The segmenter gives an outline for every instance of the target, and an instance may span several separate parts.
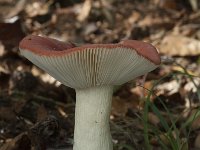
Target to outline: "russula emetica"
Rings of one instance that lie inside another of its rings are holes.
[[[153,70],[160,64],[160,57],[155,47],[150,44],[144,42],[132,40],[127,40],[114,44],[88,44],[77,47],[77,46],[71,43],[66,43],[45,37],[35,36],[31,35],[26,37],[20,42],[19,47],[21,54],[33,63],[48,73],[63,84],[76,90],[75,126],[74,135],[74,143],[73,150],[113,150],[112,138],[110,132],[109,119],[111,108],[113,88],[116,85],[120,85],[135,78]]]

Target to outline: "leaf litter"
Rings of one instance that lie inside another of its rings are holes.
[[[157,69],[144,77],[141,77],[122,86],[116,88],[113,98],[113,103],[111,117],[111,131],[113,136],[113,140],[116,150],[129,149],[144,149],[144,128],[141,119],[146,101],[145,97],[148,96],[149,90],[154,87],[153,93],[149,101],[157,106],[168,124],[171,124],[169,116],[162,103],[164,103],[171,113],[179,130],[182,144],[185,138],[184,132],[190,123],[191,125],[191,133],[188,139],[188,144],[190,149],[198,149],[200,140],[198,131],[200,128],[199,110],[200,102],[200,67],[199,63],[200,57],[200,18],[200,5],[198,1],[186,0],[180,2],[180,0],[150,0],[138,1],[129,0],[125,1],[121,0],[113,0],[109,1],[103,0],[77,0],[73,1],[49,0],[40,1],[36,0],[27,1],[21,0],[4,0],[0,2],[0,104],[0,150],[38,150],[55,149],[53,150],[65,149],[72,150],[74,118],[75,94],[73,89],[64,86],[28,61],[19,54],[18,47],[19,42],[26,34],[36,34],[48,36],[56,39],[78,43],[114,43],[124,39],[132,39],[141,40],[153,43],[159,50],[163,59],[163,64]],[[161,149],[158,138],[160,138],[170,150],[167,132],[163,131],[162,122],[155,112],[150,110],[147,118],[150,125],[160,129],[159,136],[152,136],[150,143],[154,149]],[[176,140],[176,132],[173,130],[173,136]],[[180,127],[186,122],[184,129]],[[155,87],[154,88],[155,81],[159,81]]]

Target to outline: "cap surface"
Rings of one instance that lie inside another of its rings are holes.
[[[104,85],[119,85],[124,83],[139,76],[151,71],[157,67],[160,63],[160,57],[155,47],[150,44],[143,42],[131,40],[122,41],[122,42],[114,44],[88,44],[78,47],[71,43],[66,43],[58,41],[57,40],[44,37],[36,36],[31,35],[24,38],[20,43],[19,47],[22,55],[41,68],[65,85],[76,89]]]

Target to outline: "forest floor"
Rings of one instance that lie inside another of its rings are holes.
[[[64,41],[68,41],[81,44],[88,43],[116,43],[126,39],[133,39],[149,42],[156,46],[161,54],[162,62],[161,66],[146,75],[129,82],[120,87],[114,92],[110,124],[113,141],[115,150],[145,150],[150,149],[161,150],[165,149],[182,150],[200,150],[200,9],[198,1],[176,0],[87,0],[70,0],[66,1],[60,0],[1,0],[0,3],[0,150],[51,150],[72,149],[74,121],[75,93],[73,89],[66,87],[20,55],[18,47],[20,40],[27,35],[31,34],[46,36]]]

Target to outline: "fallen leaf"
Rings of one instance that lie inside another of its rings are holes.
[[[160,0],[159,6],[166,9],[172,9],[176,10],[177,8],[177,2],[174,0]]]
[[[200,128],[200,117],[198,115],[197,119],[196,117],[194,121],[193,121],[191,126],[192,130],[196,130]]]
[[[31,142],[27,135],[26,131],[25,133],[21,133],[21,134],[15,137],[15,138],[8,142],[3,145],[0,149],[1,150],[31,150]]]
[[[47,1],[49,2],[45,3],[38,1],[39,2],[35,2],[28,4],[26,8],[25,9],[26,12],[29,17],[34,17],[38,15],[44,15],[48,13],[49,11],[49,6],[51,5],[52,1]]]
[[[38,109],[37,112],[37,121],[39,121],[43,120],[47,117],[48,113],[46,109],[42,104]]]
[[[166,133],[162,133],[156,136],[151,138],[150,141],[150,143],[154,145],[158,145],[159,141],[163,142],[164,145],[165,143],[165,145],[170,147],[171,145],[170,140],[169,139],[173,137],[174,139],[178,138],[176,136],[176,132],[174,131],[172,131],[171,135],[172,133],[172,137],[168,137],[170,136]]]
[[[59,135],[60,131],[60,127],[58,119],[54,116],[50,116],[50,115],[48,116],[42,120],[38,122],[32,127],[29,129],[28,136],[30,137],[32,145],[37,149],[46,150],[47,147],[54,145]]]
[[[0,23],[0,40],[4,46],[5,48],[5,50],[10,50],[18,45],[20,41],[25,35],[23,31],[22,32],[21,22],[22,21],[18,20],[13,23]]]
[[[125,102],[125,100],[120,98],[121,97],[115,97],[113,98],[112,107],[112,114],[116,115],[117,116],[125,116],[125,114],[126,114],[128,110],[127,105]]]
[[[162,41],[159,47],[159,51],[164,54],[172,56],[195,56],[200,55],[200,41],[195,39],[179,35],[167,35]]]
[[[148,119],[150,123],[154,125],[158,125],[160,122],[159,118],[154,114],[150,112],[148,114]]]
[[[196,146],[194,147],[200,149],[200,134],[198,134],[195,140],[194,146]]]
[[[3,120],[12,121],[16,120],[16,116],[11,107],[0,107],[0,120]]]
[[[27,1],[25,0],[19,0],[15,1],[11,0],[13,1],[9,0],[1,0],[0,3],[0,19],[5,21],[10,22],[8,21],[13,19],[12,18],[18,15],[24,8]]]
[[[125,99],[118,97],[119,96],[113,98],[112,108],[112,112],[111,114],[118,116],[126,116],[127,114],[130,110],[132,111],[140,109],[140,108],[144,106],[143,105],[142,101],[139,101],[139,97],[137,100],[136,97],[134,95],[132,96],[128,97],[130,98]]]
[[[175,80],[173,80],[162,84],[159,84],[156,88],[158,91],[157,95],[162,95],[160,94],[168,95],[169,96],[178,92],[179,92],[181,86],[182,85]]]
[[[92,0],[85,0],[85,2],[84,2],[81,10],[80,11],[78,17],[77,15],[77,19],[81,22],[83,21],[88,17],[92,7]]]
[[[1,41],[0,42],[0,57],[2,57],[5,53],[5,48]]]

